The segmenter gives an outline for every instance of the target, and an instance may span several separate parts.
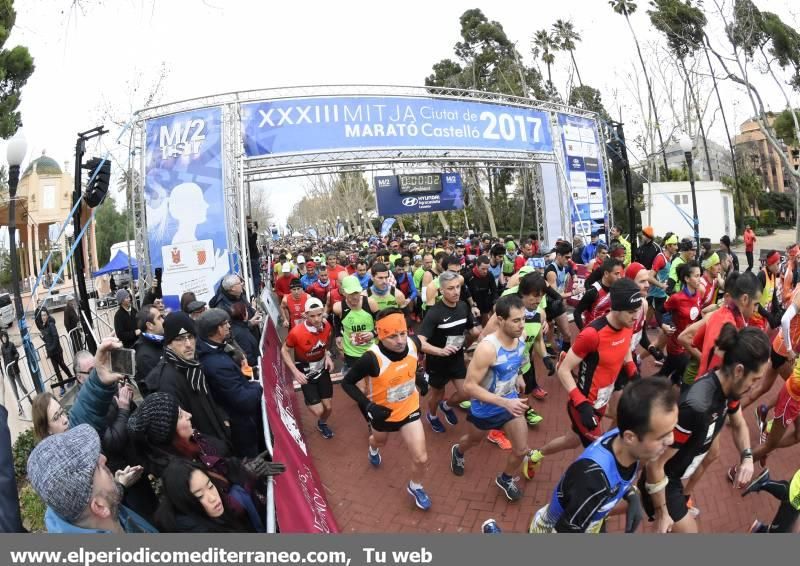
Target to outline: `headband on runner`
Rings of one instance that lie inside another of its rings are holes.
[[[378,334],[378,338],[382,340],[399,333],[407,332],[407,326],[405,316],[401,313],[394,313],[378,320],[376,323],[376,327]]]

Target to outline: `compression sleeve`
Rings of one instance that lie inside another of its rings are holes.
[[[363,412],[371,401],[361,391],[356,385],[362,378],[373,376],[378,376],[380,371],[376,357],[372,352],[366,351],[353,365],[345,375],[342,381],[342,388],[351,398],[355,400]]]
[[[645,325],[645,327],[642,331],[642,333],[641,338],[639,343],[641,347],[647,350],[651,344],[647,331],[647,327]]]
[[[583,329],[583,324],[582,315],[584,311],[588,310],[597,298],[598,292],[595,287],[589,287],[584,294],[573,312],[573,319],[576,325],[579,329]]]
[[[586,459],[580,459],[569,466],[559,486],[557,495],[564,511],[556,522],[555,529],[557,533],[584,533],[591,523],[594,515],[604,504],[608,497],[608,482],[602,469],[596,462]]]
[[[797,315],[797,309],[794,303],[792,303],[781,318],[781,330],[785,346],[788,352],[793,352],[791,341],[790,327],[792,319]]]

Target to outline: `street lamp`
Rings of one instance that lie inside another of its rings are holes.
[[[72,223],[68,223],[65,228],[64,232],[67,242],[68,253],[69,253],[73,244],[74,230],[74,226]],[[73,288],[73,298],[78,298],[79,296],[77,290],[75,271],[74,261],[74,257],[70,255],[69,263]]]
[[[693,145],[692,139],[688,135],[684,134],[680,139],[680,146],[684,154],[687,165],[691,192],[693,212],[693,224],[694,236],[699,254],[700,245],[699,224],[694,176],[693,169],[693,157],[692,153]]]
[[[11,259],[11,269],[12,289],[14,296],[14,302],[20,335],[31,375],[37,392],[41,393],[44,389],[35,350],[29,334],[21,297],[20,286],[19,261],[16,246],[16,194],[18,186],[21,165],[27,153],[27,142],[22,131],[18,130],[8,142],[7,149],[9,198],[9,221],[8,225],[9,237],[9,248]]]

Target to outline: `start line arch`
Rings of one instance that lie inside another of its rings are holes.
[[[194,291],[199,299],[208,301],[221,277],[231,271],[240,273],[250,288],[246,217],[249,207],[250,183],[281,178],[364,170],[368,166],[451,171],[466,168],[512,168],[531,173],[534,224],[546,247],[557,239],[609,227],[611,210],[605,143],[595,113],[569,106],[494,93],[437,87],[343,85],[291,87],[237,92],[201,97],[140,110],[135,114],[134,135],[139,152],[139,182],[134,185],[129,205],[134,214],[136,250],[142,284],[150,282],[155,268],[164,268],[164,301],[174,309],[182,292]]]

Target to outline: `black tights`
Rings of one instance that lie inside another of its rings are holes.
[[[795,522],[800,515],[800,511],[791,505],[789,498],[789,482],[784,480],[779,481],[769,480],[759,491],[765,491],[780,501],[780,505],[771,523],[768,527],[766,532],[771,533],[791,533]]]

